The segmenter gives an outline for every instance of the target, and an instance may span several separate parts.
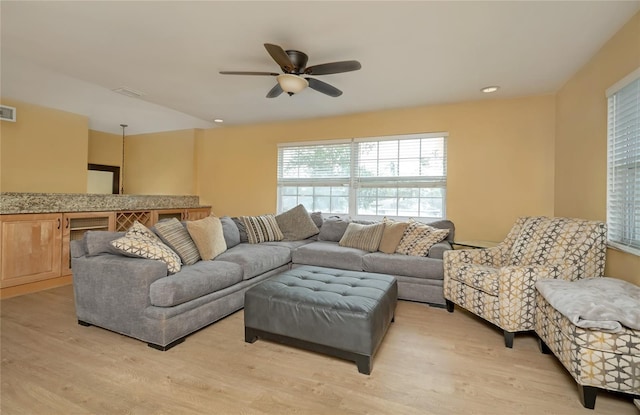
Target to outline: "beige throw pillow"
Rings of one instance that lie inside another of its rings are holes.
[[[445,239],[449,233],[449,229],[438,229],[419,222],[411,222],[405,231],[401,241],[396,250],[396,253],[413,256],[427,256],[430,248],[435,244]]]
[[[409,224],[408,222],[396,222],[385,218],[384,222],[385,226],[380,243],[378,250],[384,253],[391,254],[395,253],[398,246],[403,237],[405,231]]]
[[[188,231],[198,250],[202,260],[210,260],[227,250],[226,241],[225,243],[222,225],[220,219],[214,216],[210,216],[200,220],[186,222]]]
[[[355,248],[372,252],[377,251],[381,240],[385,225],[383,222],[368,225],[358,224],[353,222],[348,225],[346,230],[339,242],[340,246]]]

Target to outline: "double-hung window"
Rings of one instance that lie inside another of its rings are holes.
[[[350,139],[346,141],[332,141],[309,143],[279,144],[278,149],[278,211],[285,211],[301,203],[310,211],[320,211],[324,213],[347,214],[358,217],[377,216],[436,218],[445,218],[446,184],[446,133],[437,133]]]
[[[608,161],[607,206],[608,244],[624,251],[640,255],[640,68],[607,90],[608,104]]]

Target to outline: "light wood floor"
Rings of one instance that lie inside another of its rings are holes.
[[[157,351],[138,341],[102,329],[76,325],[72,289],[68,286],[1,301],[1,391],[0,411],[3,415],[20,414],[290,414],[585,414],[638,414],[630,399],[607,393],[599,394],[594,412],[580,406],[574,381],[554,357],[540,353],[533,335],[517,335],[513,349],[504,348],[501,331],[458,308],[454,314],[422,304],[399,301],[396,317],[375,359],[371,376],[360,375],[353,363],[260,340],[253,344],[244,343],[242,311],[189,336],[184,343],[166,352]]]

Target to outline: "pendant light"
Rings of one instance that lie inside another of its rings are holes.
[[[121,172],[121,183],[120,194],[124,194],[124,177],[125,169],[124,171],[125,165],[125,128],[129,126],[126,124],[119,124],[122,128],[122,151]]]

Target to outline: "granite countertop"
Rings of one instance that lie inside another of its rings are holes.
[[[199,205],[199,196],[147,195],[134,195],[78,194],[50,193],[25,193],[3,192],[0,195],[0,214],[51,213],[76,212],[116,211],[158,209],[176,209],[210,207]]]

